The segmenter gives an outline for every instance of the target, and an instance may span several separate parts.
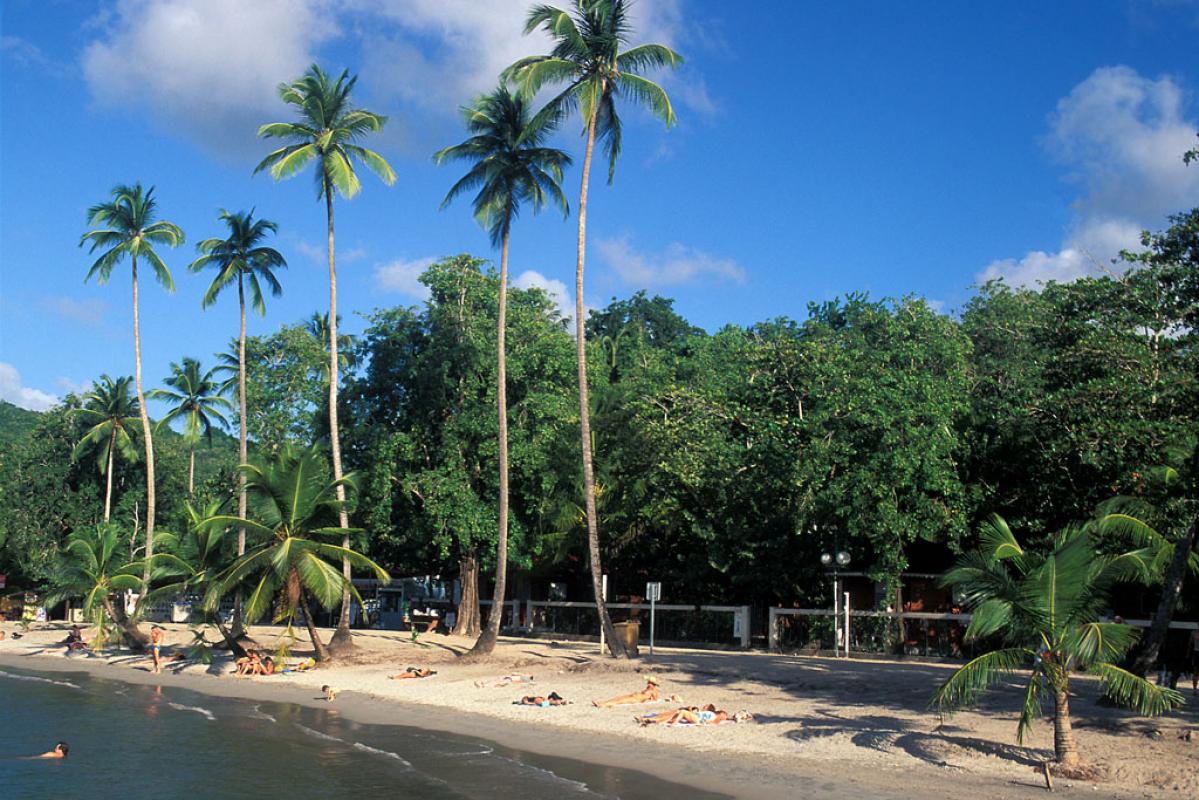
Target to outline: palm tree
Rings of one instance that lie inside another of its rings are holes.
[[[1107,697],[1144,715],[1162,714],[1184,702],[1178,692],[1154,685],[1115,664],[1136,640],[1136,628],[1122,623],[1098,621],[1116,582],[1145,578],[1150,552],[1139,550],[1112,556],[1099,553],[1089,528],[1070,528],[1056,535],[1050,553],[1025,552],[1001,517],[993,514],[982,527],[980,549],[961,558],[942,578],[942,585],[955,587],[973,614],[965,635],[967,642],[996,637],[1004,646],[978,656],[954,672],[932,698],[932,706],[947,712],[972,704],[985,689],[1021,670],[1027,682],[1016,736],[1020,742],[1041,710],[1043,691],[1051,692],[1054,705],[1054,748],[1057,762],[1068,767],[1081,761],[1071,726],[1069,703],[1071,674],[1084,670],[1100,678]]]
[[[356,337],[350,334],[338,334],[338,351],[339,371],[347,371],[353,368],[357,362],[354,348],[357,342]],[[307,330],[314,339],[327,349],[327,344],[330,340],[329,327],[329,318],[328,313],[314,312],[305,323]],[[323,382],[327,382],[329,378],[329,367],[327,363],[321,367],[320,377]],[[338,315],[337,325],[341,325],[341,316]]]
[[[532,98],[543,86],[566,83],[566,88],[550,100],[538,118],[558,119],[577,108],[584,122],[585,147],[578,207],[578,227],[575,314],[582,458],[592,582],[599,618],[613,656],[627,656],[617,639],[603,599],[590,432],[583,291],[586,242],[586,209],[591,164],[595,140],[600,139],[608,156],[608,182],[612,183],[616,160],[621,150],[622,130],[616,107],[617,96],[646,107],[669,127],[676,122],[670,100],[662,87],[638,73],[664,66],[677,67],[683,60],[674,50],[659,44],[642,44],[622,51],[630,32],[625,0],[573,0],[571,12],[540,4],[531,9],[526,21],[525,34],[542,27],[555,42],[549,55],[522,58],[506,69],[503,77],[517,81],[524,98]]]
[[[221,385],[214,377],[214,369],[203,371],[199,361],[185,356],[181,364],[172,362],[170,366],[171,374],[163,381],[169,388],[152,390],[148,396],[152,399],[162,400],[172,404],[170,410],[158,421],[157,426],[169,425],[177,419],[184,419],[183,438],[189,449],[188,494],[189,500],[194,492],[195,449],[201,437],[206,438],[210,446],[213,427],[225,428],[229,425],[221,411],[231,409],[232,405],[226,398],[220,396]]]
[[[278,251],[262,244],[268,234],[277,232],[277,224],[267,219],[253,220],[253,211],[232,213],[223,210],[218,218],[226,224],[229,234],[225,239],[211,238],[198,243],[197,250],[203,254],[188,266],[194,273],[211,266],[217,273],[202,299],[202,309],[211,306],[223,290],[236,282],[239,302],[239,334],[232,351],[236,354],[231,364],[228,354],[218,354],[221,363],[213,370],[227,374],[234,363],[238,397],[239,419],[239,464],[248,463],[245,343],[246,339],[246,302],[248,289],[250,305],[260,316],[265,315],[264,284],[276,298],[282,294],[282,288],[273,270],[286,267],[286,261]],[[245,477],[239,473],[239,518],[245,519],[247,507]],[[245,528],[239,526],[237,550],[239,556],[245,553]],[[222,393],[227,392],[232,376],[218,389]],[[235,626],[241,625],[239,614]]]
[[[75,596],[83,596],[83,611],[99,628],[103,630],[105,615],[117,626],[127,644],[134,650],[144,650],[150,639],[126,614],[123,599],[116,594],[139,590],[145,584],[137,575],[144,568],[141,561],[124,562],[121,557],[124,550],[120,528],[110,523],[102,523],[72,533],[68,539],[63,570],[52,579],[53,589],[45,602],[52,605]]]
[[[154,249],[155,244],[177,247],[185,241],[183,231],[173,223],[163,220],[155,221],[156,209],[153,186],[146,190],[138,183],[131,187],[122,185],[114,187],[110,201],[93,206],[88,210],[87,219],[89,226],[103,226],[82,235],[80,246],[90,244],[89,253],[103,251],[90,268],[85,280],[95,277],[102,284],[108,281],[115,266],[128,254],[131,262],[133,326],[135,354],[135,385],[143,432],[147,479],[146,543],[143,580],[148,590],[153,552],[156,507],[155,474],[152,433],[142,385],[141,352],[138,295],[138,259],[143,258],[150,264],[159,283],[169,292],[174,292],[174,284],[168,269]]]
[[[561,188],[564,167],[572,162],[564,151],[541,146],[552,130],[549,118],[541,118],[535,125],[524,99],[501,84],[493,93],[478,97],[471,106],[462,109],[466,125],[472,136],[466,142],[437,151],[434,158],[438,165],[456,159],[473,164],[470,171],[452,186],[442,203],[443,210],[457,195],[479,188],[472,204],[476,220],[489,231],[492,245],[501,248],[497,335],[497,394],[499,441],[499,515],[494,600],[488,625],[475,644],[471,654],[486,655],[495,649],[505,600],[509,501],[508,436],[505,341],[510,227],[523,202],[530,202],[535,214],[550,201],[568,215],[569,204]]]
[[[130,394],[132,377],[124,376],[114,380],[106,374],[100,377],[100,383],[83,396],[84,405],[77,413],[93,424],[74,449],[73,458],[79,458],[83,453],[93,449],[97,451],[97,460],[100,474],[106,476],[104,523],[110,520],[115,455],[119,452],[126,461],[136,461],[137,455],[130,433],[131,428],[139,419],[138,403]]]
[[[348,537],[354,530],[332,525],[344,511],[344,487],[354,487],[352,474],[329,482],[324,458],[314,449],[298,451],[286,446],[270,460],[239,466],[247,478],[247,488],[253,500],[254,517],[244,520],[232,516],[214,515],[204,520],[203,527],[241,525],[261,535],[259,542],[219,576],[208,596],[206,607],[214,608],[222,596],[248,582],[249,588],[244,611],[247,622],[254,622],[270,610],[277,600],[282,606],[289,630],[300,607],[318,660],[328,660],[328,652],[318,636],[308,597],[314,598],[323,608],[332,609],[346,591],[362,602],[349,579],[337,568],[343,560],[373,571],[380,580],[389,580],[387,572],[363,554],[329,541]]]
[[[287,141],[286,145],[268,154],[255,168],[255,173],[268,169],[275,181],[291,177],[313,160],[317,160],[317,195],[325,200],[327,219],[327,246],[330,294],[329,321],[329,424],[334,483],[342,477],[337,395],[338,387],[337,289],[334,250],[334,224],[333,197],[334,189],[348,200],[359,192],[360,185],[353,162],[360,162],[377,174],[387,186],[395,182],[394,170],[379,154],[353,143],[368,134],[381,130],[387,117],[350,105],[350,93],[357,80],[346,70],[334,81],[314,63],[301,78],[279,87],[280,98],[297,111],[298,121],[269,123],[259,127],[259,136]],[[344,593],[338,629],[331,643],[335,648],[353,645],[349,627],[350,592]],[[340,512],[341,527],[348,528],[348,517],[343,506]],[[351,572],[348,558],[342,566],[347,581]],[[337,483],[337,498],[344,501],[344,487]],[[342,544],[348,550],[348,537]]]
[[[1160,501],[1158,506],[1142,497],[1119,496],[1099,505],[1098,530],[1147,549],[1152,553],[1150,571],[1155,583],[1161,582],[1162,590],[1147,636],[1130,667],[1134,673],[1144,677],[1154,665],[1164,643],[1188,572],[1199,576],[1199,555],[1194,549],[1199,533],[1199,509],[1195,506],[1199,493],[1199,446],[1192,440],[1187,448],[1174,448],[1167,454],[1174,463],[1149,470],[1146,489]],[[1176,536],[1160,532],[1175,528]]]

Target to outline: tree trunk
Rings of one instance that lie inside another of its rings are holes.
[[[334,231],[333,186],[326,175],[324,181],[327,215],[327,241],[330,299],[329,322],[329,343],[330,361],[328,394],[330,439],[334,480],[342,479],[342,469],[338,417],[338,387],[337,292],[334,253]],[[330,648],[335,651],[348,650],[354,646],[350,629],[351,596],[348,583],[353,575],[349,559],[343,558],[343,574],[347,581],[347,587],[343,590],[340,615],[337,629],[330,642]],[[344,486],[338,485],[335,490],[338,501],[343,504],[339,511],[339,523],[342,528],[349,528],[348,514],[343,505],[346,497]],[[345,535],[341,545],[348,549],[350,545],[349,535]]]
[[[115,443],[117,435],[117,427],[114,421],[112,436],[111,434],[106,470],[106,490],[105,499],[104,522],[109,522],[110,518],[113,477],[114,457]]]
[[[193,444],[189,451],[188,485],[188,500],[192,499],[194,494],[194,482],[195,460],[195,448]]]
[[[248,451],[245,342],[246,338],[246,318],[243,274],[239,271],[238,278],[239,300],[238,380],[239,416],[239,441],[238,452],[239,464],[246,464],[248,460]],[[233,634],[238,635],[244,632],[243,609],[243,593],[240,585],[234,598],[234,613],[232,623]],[[239,469],[238,476],[238,518],[244,521],[247,516],[247,503],[246,474]],[[245,554],[246,544],[246,529],[239,526],[237,538],[237,556],[241,557]]]
[[[462,554],[460,561],[460,581],[462,589],[462,595],[457,611],[457,615],[453,635],[478,636],[480,632],[480,619],[478,586],[479,566],[477,554],[472,551]]]
[[[301,587],[299,595],[300,604],[304,614],[306,626],[315,652],[315,659],[319,662],[325,662],[329,660],[330,656],[328,650],[322,642],[317,631],[314,620],[307,597],[307,591]]]
[[[1191,552],[1194,546],[1199,525],[1199,517],[1194,517],[1185,535],[1175,543],[1173,557],[1163,582],[1161,597],[1150,626],[1149,632],[1130,670],[1143,678],[1153,667],[1169,632],[1169,626],[1178,603],[1185,579]]]
[[[132,256],[132,302],[135,354],[135,384],[144,436],[147,482],[147,495],[145,563],[143,573],[142,598],[149,591],[151,566],[153,556],[155,513],[156,509],[154,456],[151,427],[142,384],[142,375],[138,299],[137,258]]]
[[[102,601],[103,607],[120,631],[125,642],[132,650],[139,652],[144,651],[149,643],[150,639],[133,621],[129,619],[125,612],[123,599],[114,605],[111,597],[106,595]]]
[[[502,237],[497,335],[497,397],[499,440],[499,506],[495,585],[492,606],[487,626],[471,650],[470,655],[484,656],[493,652],[503,620],[505,607],[509,500],[508,423],[506,400],[506,313],[510,218],[505,221]]]
[[[1068,688],[1055,691],[1054,743],[1056,760],[1059,764],[1066,766],[1076,766],[1080,761],[1080,757],[1074,737],[1070,718]]]
[[[584,311],[584,270],[586,239],[586,208],[590,169],[596,135],[596,111],[593,110],[587,128],[587,136],[578,210],[578,227],[575,317],[582,459],[589,555],[595,601],[601,628],[605,636],[609,651],[613,657],[624,658],[628,656],[623,643],[617,639],[603,596],[599,539],[591,445]]]

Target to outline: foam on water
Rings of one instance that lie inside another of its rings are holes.
[[[269,714],[261,711],[261,707],[258,705],[253,706],[253,718],[264,719],[272,723],[277,723],[277,719]]]
[[[296,722],[295,727],[306,734],[323,740],[336,742],[346,744],[345,740],[339,738],[313,729]]]
[[[354,742],[352,746],[356,749],[365,752],[396,760],[408,768],[412,768],[412,764],[398,754],[390,751],[378,749],[359,742]]]
[[[215,715],[207,709],[196,706],[191,706],[170,702],[167,705],[175,710],[199,713],[205,717],[210,721],[215,721],[216,719]]]
[[[42,683],[56,685],[79,690],[82,688],[72,682],[56,680],[35,676],[17,675],[0,670],[0,677],[5,677],[9,679]]]

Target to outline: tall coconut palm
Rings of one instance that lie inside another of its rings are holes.
[[[551,99],[538,118],[558,119],[577,108],[584,124],[585,146],[579,197],[575,313],[581,442],[591,570],[597,610],[613,656],[625,657],[624,646],[617,641],[603,598],[591,444],[585,343],[584,273],[588,186],[594,146],[599,138],[608,156],[608,180],[611,184],[622,141],[622,127],[615,103],[618,97],[646,107],[669,128],[676,120],[668,95],[659,85],[639,74],[651,68],[677,67],[683,59],[671,49],[661,44],[642,44],[624,50],[630,31],[625,0],[573,0],[569,12],[543,4],[532,8],[526,20],[525,34],[542,27],[555,42],[549,55],[525,57],[506,69],[504,77],[516,81],[524,97],[531,98],[544,86],[566,83],[566,87]]]
[[[455,197],[478,188],[473,203],[475,219],[489,231],[492,245],[501,248],[497,332],[497,396],[499,439],[499,499],[495,589],[489,622],[471,652],[483,656],[495,650],[505,600],[509,503],[508,437],[505,340],[510,230],[522,203],[530,202],[535,214],[550,202],[569,215],[569,204],[561,188],[564,167],[572,162],[566,152],[542,146],[552,129],[548,116],[533,121],[525,99],[501,85],[494,92],[478,97],[472,105],[463,109],[464,121],[472,136],[463,143],[440,150],[434,157],[438,165],[454,159],[472,164],[470,171],[452,186],[442,203],[444,209]]]
[[[184,242],[184,233],[176,224],[163,220],[156,221],[156,204],[153,186],[145,191],[139,182],[131,187],[122,185],[113,188],[111,200],[91,207],[87,213],[87,223],[92,226],[102,226],[83,234],[79,246],[90,245],[89,252],[102,251],[84,280],[94,277],[102,284],[108,281],[115,266],[128,256],[131,263],[132,291],[132,308],[135,360],[135,385],[143,432],[147,479],[146,542],[143,581],[148,590],[153,552],[156,508],[155,475],[152,432],[142,385],[141,350],[138,292],[138,262],[140,257],[149,263],[159,283],[169,292],[174,293],[174,284],[168,268],[154,249],[155,244],[176,247]]]
[[[189,500],[194,494],[195,450],[202,436],[211,444],[213,426],[223,429],[229,425],[222,411],[232,409],[232,404],[221,395],[221,384],[214,376],[214,369],[203,371],[200,361],[185,356],[181,364],[172,362],[170,366],[170,374],[164,381],[168,388],[153,389],[148,396],[171,404],[170,410],[158,422],[158,426],[169,425],[176,420],[183,419],[183,438],[189,449],[188,494]]]
[[[273,270],[287,267],[284,257],[278,251],[263,244],[268,234],[277,233],[277,224],[267,219],[253,220],[253,212],[230,212],[222,210],[219,218],[228,227],[228,236],[224,239],[212,238],[201,241],[196,247],[202,255],[189,265],[190,271],[197,272],[207,268],[215,268],[216,274],[202,300],[202,309],[214,304],[222,291],[236,283],[239,303],[239,333],[233,348],[239,412],[239,464],[248,463],[245,343],[247,290],[251,307],[261,316],[265,314],[264,285],[275,298],[282,294],[282,288]],[[247,509],[245,477],[239,473],[239,518],[245,519]],[[227,374],[231,366],[227,354],[218,354],[221,363],[213,370]],[[239,556],[245,553],[245,528],[239,526],[237,552]],[[226,380],[221,387],[221,393],[225,392],[231,381]],[[240,613],[236,621],[240,626]]]
[[[338,333],[338,358],[340,371],[346,371],[353,368],[357,363],[355,354],[353,349],[357,341],[356,337],[350,334],[342,334]],[[308,331],[326,350],[329,340],[329,318],[328,313],[314,312],[309,318],[305,324]],[[323,382],[327,382],[329,378],[329,366],[327,362],[321,367],[320,377]],[[337,324],[339,329],[342,321],[339,314]]]
[[[73,451],[73,458],[78,458],[87,451],[95,450],[100,474],[106,476],[104,523],[110,520],[115,457],[118,452],[126,461],[135,461],[138,456],[129,431],[140,418],[137,400],[131,394],[132,376],[123,376],[115,380],[106,375],[101,375],[99,383],[83,396],[84,404],[77,413],[92,425]]]
[[[1178,692],[1154,685],[1116,665],[1136,639],[1136,629],[1123,623],[1101,622],[1099,618],[1117,582],[1144,579],[1151,553],[1143,549],[1109,556],[1098,551],[1089,528],[1072,528],[1058,534],[1049,553],[1025,552],[1002,519],[993,514],[981,531],[980,549],[963,557],[942,579],[943,585],[955,587],[973,614],[965,635],[967,642],[996,637],[1004,646],[978,656],[954,672],[934,695],[931,705],[946,712],[972,704],[985,689],[1016,674],[1027,682],[1016,736],[1020,742],[1041,710],[1044,692],[1050,692],[1054,708],[1054,742],[1056,761],[1069,767],[1081,759],[1073,733],[1069,708],[1070,677],[1083,669],[1099,678],[1109,699],[1145,715],[1158,715],[1184,702]]]
[[[373,571],[380,580],[389,580],[387,572],[364,555],[330,541],[346,537],[354,531],[334,524],[343,511],[345,486],[353,486],[352,474],[329,482],[326,461],[315,449],[299,451],[287,446],[268,460],[239,466],[246,475],[253,515],[244,521],[236,517],[216,515],[204,520],[204,527],[242,525],[259,534],[259,543],[228,568],[214,585],[205,603],[211,610],[228,591],[249,583],[244,612],[247,622],[258,620],[279,602],[290,627],[298,609],[302,609],[317,660],[326,661],[329,655],[319,636],[308,598],[313,597],[323,608],[334,608],[344,592],[351,592],[361,602],[349,579],[336,567],[344,560]]]
[[[327,248],[330,295],[329,312],[329,428],[335,483],[342,475],[337,396],[338,386],[337,286],[335,264],[333,190],[349,200],[361,189],[354,165],[356,161],[375,172],[387,186],[395,182],[394,170],[379,154],[354,143],[367,135],[381,130],[387,117],[351,106],[350,94],[357,80],[345,69],[335,81],[314,63],[302,77],[279,87],[280,98],[297,112],[297,121],[268,123],[259,128],[258,136],[281,139],[289,143],[268,154],[255,168],[255,174],[267,169],[275,180],[291,177],[315,160],[317,195],[325,200],[327,219]],[[344,593],[338,629],[331,644],[335,647],[352,646],[350,630],[350,594]],[[348,517],[343,505],[341,512],[341,527],[348,528]],[[350,562],[347,558],[342,567],[346,578],[350,577]],[[337,483],[337,497],[344,501],[344,487]],[[342,546],[348,548],[348,537]]]

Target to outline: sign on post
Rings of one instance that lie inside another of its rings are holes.
[[[661,596],[661,582],[647,582],[646,591],[646,595],[650,602],[650,621],[649,654],[651,658],[653,655],[654,648],[655,616],[656,611],[655,605]]]

